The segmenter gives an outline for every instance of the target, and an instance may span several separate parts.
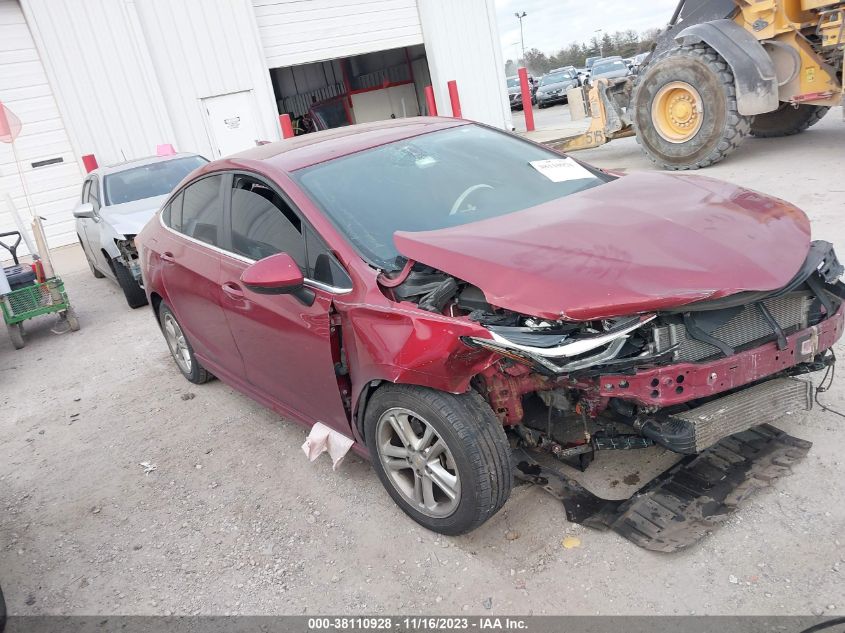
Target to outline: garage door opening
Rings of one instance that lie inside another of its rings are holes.
[[[360,123],[426,114],[424,88],[431,83],[424,45],[418,45],[288,67],[270,69],[279,114],[290,114],[296,134]]]

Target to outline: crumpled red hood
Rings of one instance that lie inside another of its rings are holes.
[[[525,314],[552,319],[589,320],[671,308],[709,298],[717,298],[748,290],[767,291],[783,287],[797,272],[809,251],[810,225],[803,211],[781,200],[709,178],[652,172],[631,174],[591,189],[505,216],[436,231],[395,233],[394,242],[400,254],[478,286],[491,304]]]

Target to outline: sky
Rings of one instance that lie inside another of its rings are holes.
[[[519,20],[513,15],[518,11],[528,13],[523,20],[525,50],[536,48],[548,54],[554,53],[574,42],[588,41],[598,28],[610,33],[630,29],[640,32],[650,28],[657,28],[667,25],[678,0],[495,0],[503,56],[505,60],[517,58],[520,53],[520,37]]]

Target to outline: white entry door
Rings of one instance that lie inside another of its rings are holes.
[[[207,116],[212,148],[215,153],[215,158],[232,154],[255,146],[255,142],[260,138],[256,118],[253,91],[243,91],[201,99]]]

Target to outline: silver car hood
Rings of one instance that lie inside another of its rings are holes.
[[[150,219],[167,199],[170,194],[166,194],[101,208],[100,215],[116,232],[125,235],[137,235]]]

